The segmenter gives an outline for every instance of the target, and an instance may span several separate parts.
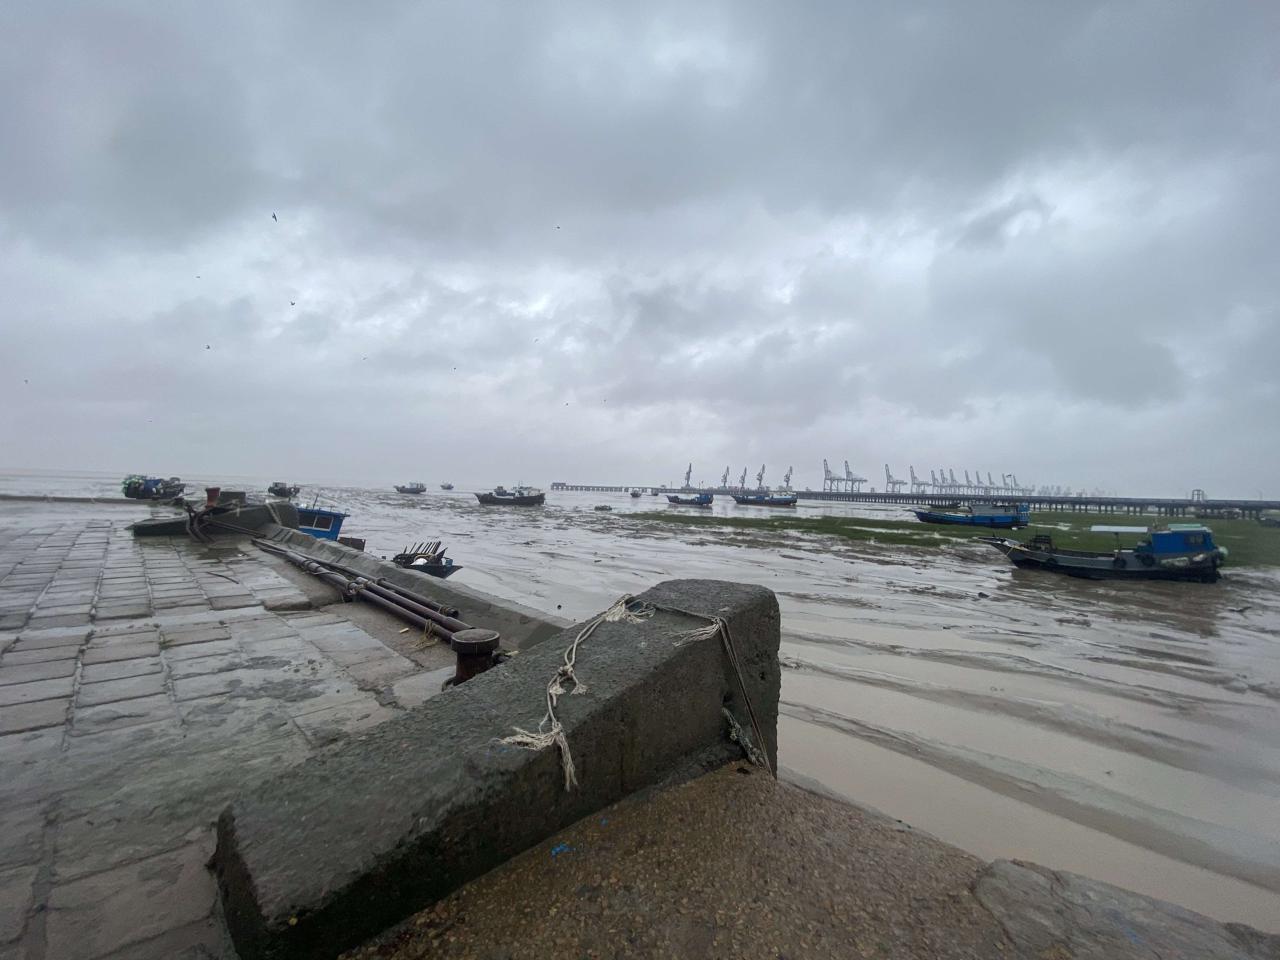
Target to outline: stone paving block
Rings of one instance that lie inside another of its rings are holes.
[[[297,632],[291,625],[276,617],[272,616],[228,622],[227,627],[232,637],[243,642],[261,642],[270,640],[297,637]]]
[[[84,653],[82,660],[85,664],[101,663],[147,657],[156,657],[159,653],[159,643],[153,641],[94,646],[90,646]]]
[[[120,728],[172,718],[176,715],[173,705],[166,694],[92,706],[81,706],[74,709],[73,732],[80,734]]]
[[[172,664],[179,661],[218,655],[237,654],[241,651],[236,641],[229,639],[223,640],[212,640],[173,647],[164,645],[164,659]]]
[[[163,664],[159,657],[145,657],[126,660],[83,665],[81,673],[81,683],[93,683],[159,673],[163,670]]]
[[[412,708],[420,705],[443,691],[443,683],[455,674],[455,666],[446,666],[435,670],[418,673],[399,680],[392,684],[392,695],[402,708]]]
[[[238,651],[229,653],[183,659],[169,662],[169,675],[176,680],[197,676],[218,673],[239,668],[247,665],[242,655]]]
[[[215,610],[223,610],[253,606],[258,606],[259,600],[251,594],[245,594],[219,595],[209,597],[210,606]]]
[[[231,635],[227,627],[221,624],[214,625],[167,629],[162,630],[164,647],[169,648],[196,643],[202,643],[213,640],[223,640],[230,639]]]
[[[294,721],[310,742],[317,746],[331,742],[342,737],[377,725],[397,715],[399,711],[383,706],[371,697],[350,699],[294,716]]]
[[[32,628],[37,629],[56,627],[68,627],[86,624],[90,622],[89,613],[83,613],[45,616],[38,611],[30,619],[29,623]]]
[[[173,679],[176,700],[181,701],[219,695],[253,698],[267,697],[291,702],[309,700],[329,692],[350,692],[356,688],[349,682],[338,680],[329,675],[315,677],[284,674],[278,669],[257,669],[239,668],[218,673]]]
[[[60,700],[46,700],[9,706],[0,707],[0,734],[19,733],[49,727],[63,725],[66,721],[67,708],[69,701],[68,697]]]
[[[16,646],[26,650],[54,646],[62,646],[82,642],[88,638],[90,630],[83,628],[64,628],[42,629],[38,631],[33,627],[20,632]]]
[[[0,686],[0,707],[46,700],[65,699],[70,696],[74,683],[72,677],[62,677],[53,679],[37,680],[4,686]]]
[[[72,645],[62,646],[54,646],[30,649],[20,645],[16,646],[5,653],[3,661],[5,665],[31,664],[59,660],[77,660],[82,646],[77,643]]]
[[[44,815],[36,803],[25,804],[0,811],[0,870],[7,870],[20,866],[37,864],[43,855]],[[0,750],[6,745],[0,739]],[[6,755],[6,762],[13,761]]]
[[[0,943],[6,943],[18,939],[23,933],[28,913],[33,904],[33,886],[37,877],[38,865],[33,864],[25,867],[0,872]]]
[[[62,678],[74,675],[76,668],[75,659],[64,659],[25,664],[14,664],[0,663],[0,686],[39,680]]]
[[[198,843],[173,851],[54,887],[50,894],[46,922],[48,956],[66,960],[95,960],[134,943],[143,942],[211,917],[215,898],[214,881],[204,865],[210,853],[208,843]]]
[[[239,960],[222,924],[215,916],[205,920],[176,929],[144,942],[134,943],[123,949],[103,956],[100,960]]]
[[[164,674],[152,673],[144,675],[92,683],[82,683],[77,694],[77,704],[83,706],[91,706],[163,694],[165,691]]]
[[[147,616],[152,610],[150,603],[144,600],[119,603],[100,604],[94,611],[94,620],[131,619]]]
[[[135,624],[119,624],[117,629],[106,627],[96,630],[90,641],[90,647],[102,647],[119,646],[142,643],[159,643],[161,634],[156,629],[146,626],[142,626]]]
[[[420,670],[417,664],[396,655],[392,655],[368,660],[345,666],[346,671],[360,686],[370,689],[379,689]]]

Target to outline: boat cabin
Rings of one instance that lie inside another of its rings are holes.
[[[320,539],[337,540],[343,521],[349,514],[339,511],[315,507],[300,507],[298,508],[299,524],[299,530]]]
[[[1156,555],[1171,554],[1198,553],[1215,549],[1211,531],[1207,527],[1197,524],[1172,524],[1166,529],[1152,530],[1148,539],[1135,548],[1135,552],[1149,552]]]

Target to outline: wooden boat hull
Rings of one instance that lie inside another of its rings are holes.
[[[416,489],[399,486],[394,487],[399,494],[420,495],[425,493],[425,489]]]
[[[998,529],[1016,529],[1028,525],[1028,520],[1017,515],[1007,514],[974,515],[968,514],[957,514],[924,510],[915,510],[914,514],[921,522],[944,525],[974,526]]]
[[[1018,568],[1046,571],[1082,579],[1101,580],[1157,580],[1215,582],[1220,578],[1218,557],[1208,554],[1203,555],[1203,559],[1184,557],[1148,562],[1134,551],[1124,550],[1111,553],[1094,553],[1082,551],[1036,549],[1018,541],[993,537],[979,539],[1001,552]]]
[[[545,503],[545,493],[528,496],[498,496],[492,493],[475,493],[480,504],[488,506],[514,506],[525,507],[540,506]]]
[[[680,506],[686,506],[706,508],[711,508],[714,499],[712,495],[705,495],[690,497],[684,497],[677,495],[668,495],[667,498],[669,504]]]
[[[743,495],[732,495],[737,504],[742,505],[773,507],[795,507],[797,503],[797,498],[793,496],[787,497]]]

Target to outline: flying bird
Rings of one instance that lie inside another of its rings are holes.
[[[206,345],[206,350],[210,350],[211,349],[211,345],[207,344]]]
[[[272,216],[273,221],[278,222],[278,218],[275,212],[274,213],[273,211]]]
[[[293,306],[297,305],[296,304],[296,301],[290,301],[290,305]]]

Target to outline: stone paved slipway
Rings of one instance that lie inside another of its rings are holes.
[[[207,868],[216,817],[234,795],[285,766],[299,762],[337,738],[355,736],[417,702],[438,682],[443,650],[415,650],[411,638],[394,651],[343,615],[342,604],[315,609],[305,592],[252,547],[224,543],[208,548],[179,540],[134,541],[126,524],[149,512],[62,506],[25,512],[6,506],[0,516],[0,912],[0,960],[90,960],[94,958],[220,958],[233,956],[217,911],[215,882]],[[367,626],[369,610],[352,611]],[[381,634],[399,635],[383,623]]]

